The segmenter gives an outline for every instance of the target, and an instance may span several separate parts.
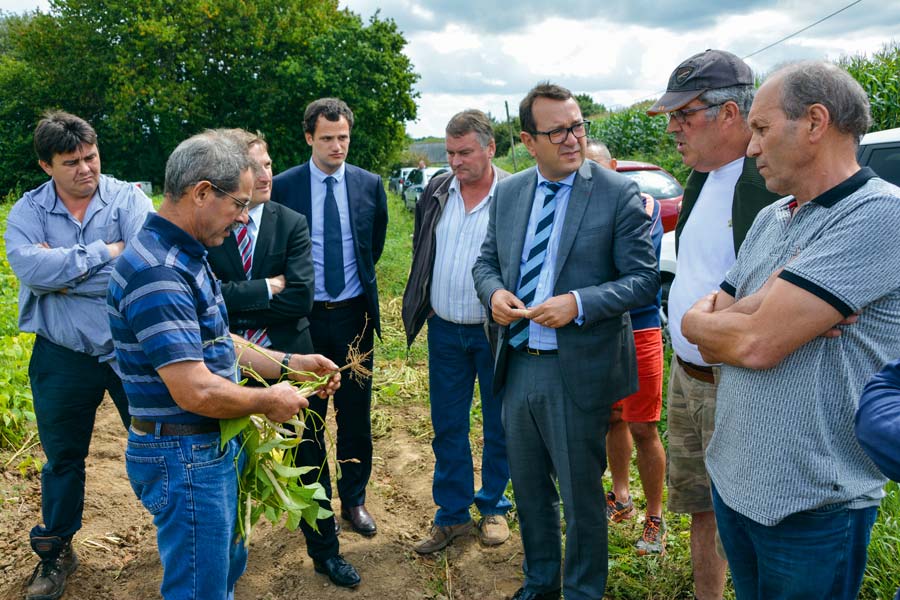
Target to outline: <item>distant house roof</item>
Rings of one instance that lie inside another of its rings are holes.
[[[417,142],[410,145],[409,150],[411,153],[424,155],[429,164],[442,163],[446,163],[446,150],[444,142]]]

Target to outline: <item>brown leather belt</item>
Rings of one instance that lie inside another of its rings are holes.
[[[160,436],[183,436],[219,432],[219,425],[217,421],[198,423],[160,423]],[[147,434],[155,434],[157,422],[138,419],[133,417],[131,420],[131,427],[139,432]]]
[[[711,384],[715,385],[715,378],[713,368],[709,366],[696,365],[683,360],[676,355],[676,360],[685,372],[688,375],[695,379]]]
[[[365,303],[365,295],[360,295],[352,298],[340,301],[315,301],[313,307],[315,309],[321,309],[330,310],[348,307]]]

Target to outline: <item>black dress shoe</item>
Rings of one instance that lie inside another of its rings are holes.
[[[326,574],[334,585],[351,588],[358,586],[361,580],[359,575],[355,568],[340,555],[336,555],[322,561],[314,560],[314,569],[317,573]]]
[[[341,511],[341,517],[346,520],[350,521],[353,530],[363,536],[370,537],[376,535],[376,525],[373,518],[370,513],[366,510],[365,505],[361,505],[353,507],[346,507],[342,506]]]
[[[535,593],[526,591],[524,587],[520,587],[513,596],[511,600],[559,600],[561,596],[561,590],[552,591],[552,592]]]

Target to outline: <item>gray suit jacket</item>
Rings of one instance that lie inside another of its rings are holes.
[[[581,297],[585,320],[581,326],[571,323],[556,330],[562,379],[566,393],[582,410],[607,410],[613,403],[637,390],[637,374],[634,344],[628,310],[652,303],[660,286],[654,250],[650,235],[651,222],[643,206],[637,185],[628,178],[585,160],[576,176],[563,223],[553,281],[553,295],[577,290]],[[477,293],[490,314],[490,297],[497,289],[504,288],[514,293],[519,276],[521,255],[537,182],[536,168],[532,168],[499,182],[491,210],[488,231],[473,272]],[[494,388],[497,393],[504,386],[509,348],[507,341],[508,327],[501,328],[500,345],[495,364]]]

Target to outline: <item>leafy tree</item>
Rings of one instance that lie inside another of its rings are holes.
[[[168,153],[184,138],[208,127],[244,127],[265,132],[278,170],[308,159],[310,153],[303,136],[302,112],[310,101],[323,96],[338,96],[350,104],[356,118],[351,147],[351,161],[369,170],[385,167],[403,150],[403,123],[416,115],[414,84],[418,77],[402,51],[405,41],[393,21],[373,16],[368,23],[347,10],[338,10],[337,0],[146,0],[136,3],[125,0],[54,0],[49,14],[0,17],[0,190],[29,188],[46,177],[35,167],[30,134],[42,111],[59,107],[90,120],[99,133],[104,171],[125,179],[161,182]]]
[[[647,116],[646,111],[651,103],[643,102],[622,110],[614,112],[592,123],[590,135],[604,142],[614,157],[621,159],[639,160],[657,164],[671,173],[683,184],[690,170],[682,164],[681,156],[676,151],[673,137],[666,133],[667,116]]]
[[[512,143],[520,144],[519,135],[521,128],[518,116],[511,115],[510,123],[508,124],[505,118],[496,119],[492,114],[488,113],[493,128],[496,148],[496,156],[503,156],[508,153]]]
[[[579,105],[579,107],[584,118],[586,118],[608,112],[607,108],[602,104],[596,103],[591,95],[585,93],[581,93],[574,96]]]
[[[845,69],[859,82],[869,97],[873,122],[870,131],[900,127],[900,104],[897,99],[900,95],[900,42],[892,42],[870,57],[859,55],[852,57],[842,57],[837,63]]]

